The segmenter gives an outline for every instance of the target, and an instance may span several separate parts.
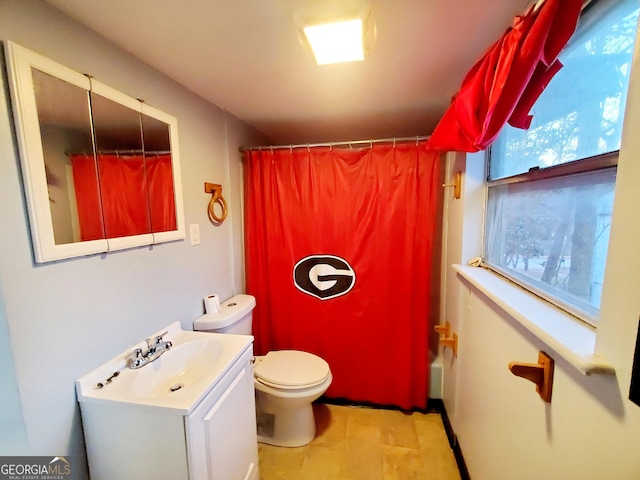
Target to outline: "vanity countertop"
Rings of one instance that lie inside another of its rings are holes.
[[[248,335],[222,334],[188,331],[182,330],[179,322],[175,322],[150,337],[162,335],[164,340],[173,343],[170,349],[153,361],[137,369],[127,368],[127,357],[137,348],[145,349],[147,345],[144,340],[128,349],[80,378],[76,382],[77,399],[81,404],[88,403],[110,404],[123,406],[127,405],[148,410],[159,410],[178,415],[189,415],[247,349],[252,347],[253,337]]]

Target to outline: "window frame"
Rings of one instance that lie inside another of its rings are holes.
[[[486,259],[490,248],[488,235],[490,226],[489,217],[491,212],[490,193],[492,189],[515,184],[525,184],[543,181],[556,181],[611,168],[615,179],[614,194],[617,187],[617,169],[621,146],[615,151],[590,156],[547,167],[534,166],[525,172],[491,180],[492,145],[485,152],[484,210],[483,211],[481,249],[484,267],[515,284],[523,289],[593,328],[597,327],[600,320],[600,312],[601,306],[597,307],[570,295],[565,295],[562,291],[550,292],[543,283],[512,270],[505,266],[497,265]],[[609,12],[617,4],[612,0],[588,0],[584,2],[580,21],[583,22],[586,30],[578,29],[569,43],[582,36],[582,32],[587,31],[599,21],[601,14]],[[636,32],[634,52],[630,61],[630,68],[633,69],[633,61],[639,40],[640,28]],[[625,101],[625,112],[630,103],[628,84]],[[625,122],[623,117],[620,144],[624,135]],[[597,6],[603,7],[597,11]]]
[[[573,303],[563,299],[561,295],[555,295],[537,286],[531,279],[520,276],[511,271],[487,261],[486,253],[489,204],[489,192],[491,188],[512,184],[529,184],[534,182],[575,176],[610,169],[617,170],[619,150],[614,151],[543,168],[535,167],[523,173],[493,180],[490,179],[491,155],[491,146],[486,150],[485,157],[486,169],[482,239],[482,250],[483,266],[512,282],[550,304],[561,309],[578,320],[596,328],[599,321],[599,309],[588,308],[587,303],[574,300]]]

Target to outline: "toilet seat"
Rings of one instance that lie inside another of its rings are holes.
[[[313,387],[322,384],[330,374],[329,364],[320,357],[307,352],[290,350],[269,351],[265,357],[259,357],[259,361],[255,363],[254,375],[257,381],[269,386],[282,389],[296,389]]]

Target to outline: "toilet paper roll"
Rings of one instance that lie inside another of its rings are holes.
[[[220,308],[220,300],[218,294],[211,294],[204,297],[204,301],[205,309],[206,314],[213,314],[220,313],[221,309]]]

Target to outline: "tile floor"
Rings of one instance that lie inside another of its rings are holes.
[[[317,403],[314,407],[317,429],[316,439],[304,447],[288,448],[259,444],[260,480],[461,480],[453,453],[449,445],[440,414],[415,412],[408,414],[395,410],[378,409]]]

